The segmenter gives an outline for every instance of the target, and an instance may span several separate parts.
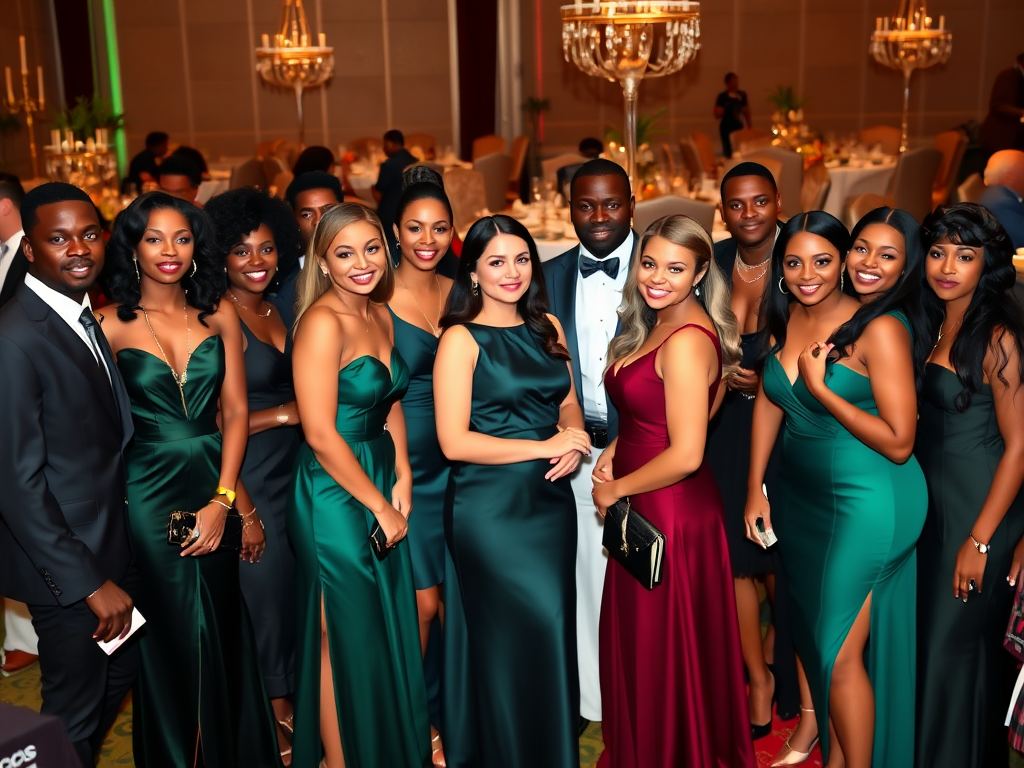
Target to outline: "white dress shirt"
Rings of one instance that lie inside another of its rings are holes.
[[[19,247],[24,234],[23,230],[20,230],[9,239],[0,245],[0,289],[3,288],[8,272]]]
[[[620,305],[636,237],[631,231],[624,242],[603,260],[619,258],[619,270],[616,277],[612,278],[602,271],[597,271],[585,278],[577,271],[575,316],[584,413],[587,421],[606,421],[608,412],[607,399],[603,381],[607,360],[608,345],[615,334],[618,323],[617,309]],[[594,258],[581,243],[580,257]]]
[[[88,294],[85,295],[81,304],[65,295],[50,288],[30,274],[26,274],[25,281],[26,286],[34,292],[60,317],[83,342],[106,372],[109,380],[110,373],[102,357],[94,347],[80,321],[83,310],[87,309],[91,311],[91,304]]]

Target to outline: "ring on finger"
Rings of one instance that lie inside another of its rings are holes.
[[[976,581],[973,579],[971,579],[968,585],[968,591],[974,591],[976,588]]]

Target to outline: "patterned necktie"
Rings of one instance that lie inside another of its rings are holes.
[[[620,261],[618,257],[599,260],[584,256],[581,259],[579,269],[583,278],[586,278],[598,271],[603,271],[611,278],[616,278],[618,274]]]

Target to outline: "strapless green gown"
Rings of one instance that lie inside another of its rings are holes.
[[[341,738],[347,768],[413,768],[430,765],[430,736],[409,545],[402,540],[381,563],[373,556],[367,539],[376,519],[322,468],[309,446],[304,444],[298,454],[287,527],[297,557],[297,627],[294,768],[315,768],[322,757],[319,723],[321,620],[321,595],[325,612]],[[392,351],[389,368],[372,356],[357,357],[338,373],[337,428],[376,487],[390,500],[395,480],[395,447],[385,423],[393,403],[401,398],[409,384],[409,372],[399,353]]]
[[[786,413],[778,488],[770,500],[792,611],[792,636],[809,681],[825,760],[829,753],[828,724],[831,677],[836,657],[868,595],[872,595],[870,633],[864,661],[874,690],[876,710],[873,761],[875,768],[910,767],[914,761],[916,544],[926,516],[927,490],[921,469],[913,457],[902,465],[890,461],[855,438],[811,395],[800,377],[792,386],[775,355],[766,362],[763,384],[766,395]],[[849,402],[871,414],[878,415],[868,378],[840,364],[828,365],[826,386]]]
[[[130,398],[135,436],[126,453],[130,529],[136,564],[143,582],[135,604],[147,622],[140,633],[140,672],[133,694],[133,748],[135,765],[141,768],[178,768],[195,765],[199,748],[201,764],[209,768],[280,765],[270,704],[264,693],[250,619],[240,591],[237,552],[226,551],[182,559],[179,548],[167,543],[168,515],[175,510],[195,511],[207,505],[219,483],[222,437],[215,420],[224,372],[224,348],[220,336],[211,336],[198,345],[191,356],[184,393],[189,415],[186,419],[180,393],[165,361],[141,349],[125,348],[116,357]]]
[[[448,768],[568,768],[579,764],[578,738],[579,690],[576,642],[575,556],[577,539],[575,502],[568,476],[551,483],[543,477],[551,465],[544,459],[501,465],[455,463],[451,469],[444,510],[445,535],[455,573],[446,581],[445,628],[444,741]],[[566,362],[549,357],[526,325],[505,328],[465,324],[480,348],[473,378],[470,429],[499,438],[545,440],[556,434],[560,405],[569,391],[570,379]]]
[[[954,371],[928,363],[920,399],[921,407],[915,451],[927,480],[930,499],[927,520],[918,547],[918,643],[919,697],[916,765],[920,768],[1006,768],[1009,754],[1004,718],[1016,677],[1016,661],[1002,646],[1014,593],[1006,582],[1014,547],[1024,533],[1024,493],[1019,493],[991,538],[981,593],[973,592],[966,603],[952,598],[955,563],[959,550],[967,540],[991,486],[991,480],[1006,448],[997,423],[991,386],[984,383],[964,412],[958,412],[954,400],[963,388]]]

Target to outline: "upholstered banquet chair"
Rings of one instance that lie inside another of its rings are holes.
[[[640,201],[635,204],[633,223],[634,228],[638,233],[642,233],[655,221],[666,216],[680,214],[688,216],[698,222],[710,235],[714,227],[715,205],[671,195],[666,195],[655,199]]]
[[[745,128],[734,131],[729,134],[730,142],[734,152],[738,151],[745,156],[747,154],[770,146],[773,139],[772,134],[759,129],[749,128]]]
[[[708,134],[701,131],[692,131],[690,134],[690,139],[696,149],[702,165],[705,174],[714,179],[717,175],[717,168],[718,164],[713,144],[711,138]]]
[[[818,162],[805,170],[801,188],[799,212],[822,210],[831,187],[831,179],[829,171],[822,162]]]
[[[938,149],[927,147],[908,151],[900,155],[888,193],[884,196],[869,194],[859,195],[846,201],[846,225],[851,228],[867,212],[881,206],[887,206],[907,211],[920,223],[932,209],[932,189],[942,161],[942,154]]]
[[[475,160],[486,155],[496,153],[504,153],[506,150],[506,141],[503,137],[495,135],[487,135],[475,139],[472,144],[472,155],[471,160]]]
[[[484,179],[485,195],[487,208],[495,213],[502,210],[506,207],[507,193],[512,163],[512,158],[504,153],[493,153],[476,159],[473,163],[473,169],[481,173]]]
[[[978,203],[986,188],[982,174],[977,172],[968,176],[957,188],[957,202],[965,202]]]
[[[413,148],[419,148],[424,153],[424,159],[430,159],[435,156],[436,146],[436,139],[433,135],[412,133],[404,135],[404,146],[412,152]]]
[[[898,155],[902,136],[901,129],[884,125],[867,128],[858,132],[858,142],[870,148],[880,143],[883,154],[892,155]]]
[[[682,163],[689,175],[692,185],[698,184],[705,175],[705,169],[697,149],[691,139],[687,137],[680,137],[678,141]]]
[[[453,211],[455,228],[463,235],[474,222],[479,218],[481,213],[487,206],[486,188],[483,174],[476,170],[457,168],[449,168],[444,173],[443,178],[445,190],[451,203]]]
[[[350,140],[347,144],[347,150],[360,157],[367,158],[372,158],[382,147],[382,140],[378,137],[365,136]]]
[[[933,208],[946,204],[955,186],[961,163],[969,141],[966,133],[960,130],[952,130],[938,134],[935,138],[934,146],[942,153],[942,162],[936,176],[933,188],[932,200]]]
[[[252,158],[241,164],[232,168],[228,188],[232,190],[244,187],[256,187],[267,190],[268,184],[263,162],[256,158]]]
[[[586,163],[588,159],[576,153],[568,153],[541,161],[543,182],[557,183],[557,173],[560,168],[571,165]]]
[[[521,194],[522,175],[529,146],[528,136],[520,135],[513,140],[511,154],[512,163],[510,174],[506,199],[509,204],[520,198]]]

